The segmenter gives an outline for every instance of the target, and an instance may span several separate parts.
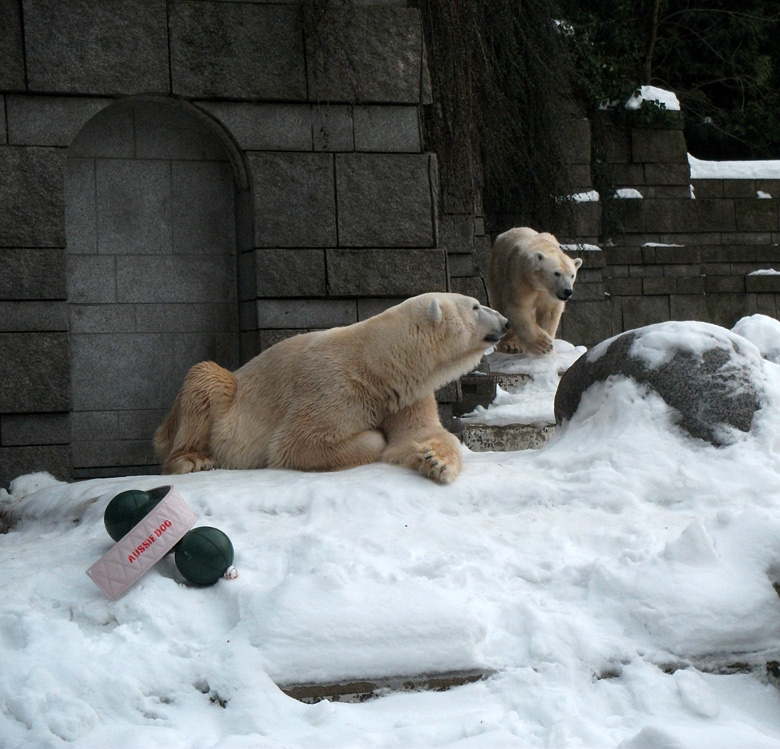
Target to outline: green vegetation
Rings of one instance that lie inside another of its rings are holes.
[[[780,26],[780,8],[775,0],[744,0],[737,6],[729,0],[562,0],[561,14],[567,23],[566,39],[574,61],[576,94],[593,109],[603,101],[624,100],[641,84],[650,84],[676,92],[685,118],[685,132],[690,152],[700,158],[723,159],[758,158],[780,158],[780,45],[776,44]]]

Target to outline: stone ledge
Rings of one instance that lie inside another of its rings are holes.
[[[756,293],[780,293],[780,273],[759,273],[746,275],[745,282],[746,291]]]
[[[507,392],[512,393],[517,393],[521,391],[525,385],[533,380],[533,375],[526,373],[506,373],[496,372],[492,374],[494,375],[497,385]]]
[[[474,452],[486,452],[491,451],[506,452],[541,448],[553,436],[556,428],[554,424],[534,425],[519,424],[495,425],[476,423],[467,423],[463,426],[462,437],[463,444]]]
[[[486,408],[496,398],[496,379],[490,373],[489,368],[484,360],[478,369],[461,377],[456,383],[456,394],[453,408],[455,416],[460,416],[471,412],[479,406]]]
[[[370,679],[321,684],[286,685],[280,687],[285,694],[307,704],[314,704],[323,700],[328,700],[332,702],[361,703],[389,692],[430,691],[445,691],[451,688],[479,681],[490,676],[493,672],[487,671],[470,670],[437,674],[426,674],[404,677]]]

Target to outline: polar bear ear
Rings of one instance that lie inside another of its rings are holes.
[[[435,324],[441,323],[442,318],[442,314],[441,305],[438,297],[434,297],[434,298],[430,303],[427,309],[427,317]]]
[[[575,269],[579,269],[582,265],[583,261],[582,258],[576,258],[574,261]]]

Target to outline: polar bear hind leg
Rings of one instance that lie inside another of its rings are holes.
[[[225,413],[232,403],[236,388],[236,379],[232,373],[213,362],[207,361],[194,365],[189,371],[171,409],[162,425],[156,430],[154,442],[157,453],[163,463],[163,473],[180,474],[214,469],[216,465],[210,454],[210,438],[214,418]]]
[[[379,461],[387,444],[383,433],[377,429],[369,429],[357,433],[343,440],[335,441],[330,437],[326,438],[315,433],[301,434],[300,430],[285,433],[276,439],[271,451],[268,467],[283,468],[308,471],[330,471],[346,469]]]

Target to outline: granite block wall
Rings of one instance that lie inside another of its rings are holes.
[[[73,477],[111,473],[120,465],[141,471],[156,464],[149,437],[171,403],[186,370],[201,358],[213,359],[230,368],[238,364],[235,185],[228,154],[218,138],[191,112],[164,99],[124,101],[104,109],[84,126],[70,145],[65,173],[65,206],[69,328]]]
[[[602,117],[591,124],[599,142],[593,158],[601,177],[600,215],[597,253],[583,253],[584,264],[577,287],[560,326],[563,338],[589,346],[625,330],[668,320],[702,320],[730,328],[743,316],[758,313],[778,317],[777,296],[780,267],[779,180],[759,179],[692,178],[680,118],[655,127],[635,125],[631,128]],[[600,289],[592,284],[593,275],[601,274]],[[629,189],[634,198],[619,197]],[[581,281],[586,280],[590,288],[583,289]],[[575,243],[583,240],[574,233]]]
[[[4,271],[0,276],[0,485],[22,473],[44,469],[63,479],[158,470],[150,438],[191,363],[210,358],[232,369],[275,341],[300,331],[353,323],[413,294],[451,285],[438,225],[437,157],[423,151],[418,108],[428,97],[419,13],[400,0],[333,5],[322,20],[299,2],[228,3],[211,0],[0,0],[0,55],[0,253]]]

